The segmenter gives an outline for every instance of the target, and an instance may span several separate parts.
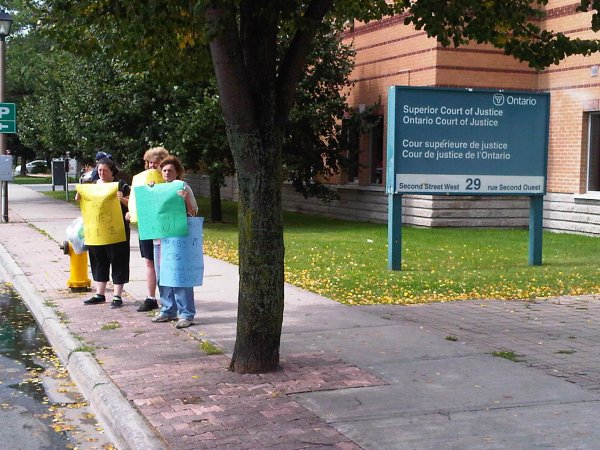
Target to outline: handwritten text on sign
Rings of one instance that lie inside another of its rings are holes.
[[[185,237],[167,238],[161,240],[160,272],[159,275],[160,284],[164,286],[177,287],[190,287],[202,285],[204,269],[203,256],[203,217],[191,217],[187,218],[189,234]]]
[[[105,245],[126,241],[124,221],[119,199],[117,198],[118,182],[107,183],[79,184],[75,186],[80,198],[79,202],[82,214],[84,225],[84,240],[86,245]]]
[[[143,240],[152,239],[161,239],[167,237],[180,237],[188,235],[186,216],[187,217],[185,202],[182,196],[177,194],[177,191],[184,189],[184,182],[177,180],[170,183],[164,183],[151,186],[134,186],[137,208],[139,238]]]

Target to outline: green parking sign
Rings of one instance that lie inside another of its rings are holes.
[[[0,103],[0,133],[6,134],[15,133],[16,131],[16,105],[13,103]]]

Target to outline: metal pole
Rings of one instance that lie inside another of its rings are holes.
[[[402,194],[388,194],[388,270],[402,270],[402,257],[401,259],[402,251]]]
[[[6,59],[6,48],[5,37],[0,37],[0,103],[5,102],[6,71],[5,63]],[[2,222],[6,223],[9,221],[8,212],[8,181],[1,181],[2,191],[1,205],[2,217]],[[0,155],[7,155],[7,137],[5,133],[0,133]]]
[[[530,207],[529,230],[529,265],[535,265],[539,266],[542,265],[542,250],[543,228],[543,195],[534,195],[530,197]]]
[[[65,199],[68,203],[69,199],[69,152],[66,152],[65,158],[64,161],[65,181]]]

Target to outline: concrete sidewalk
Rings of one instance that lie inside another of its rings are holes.
[[[171,323],[153,324],[151,314],[135,312],[145,293],[144,267],[137,248],[137,236],[132,232],[131,282],[126,285],[125,307],[113,311],[106,305],[83,306],[82,302],[89,294],[72,294],[66,287],[70,262],[59,247],[68,224],[79,214],[78,207],[52,200],[24,186],[9,185],[10,223],[0,225],[0,261],[7,276],[16,286],[96,413],[123,449],[281,448],[292,449],[329,447],[347,449],[597,449],[600,441],[600,349],[600,303],[595,297],[559,298],[537,303],[489,301],[476,301],[414,306],[349,307],[287,285],[280,370],[271,374],[239,375],[226,370],[234,344],[238,279],[237,267],[208,257],[205,262],[205,285],[196,289],[197,325],[178,331]],[[206,355],[199,346],[205,340],[225,350],[223,355]],[[500,350],[518,353],[519,363],[491,355]]]

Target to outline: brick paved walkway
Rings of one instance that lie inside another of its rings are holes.
[[[169,324],[153,324],[149,314],[138,313],[132,295],[126,295],[123,309],[112,310],[106,305],[84,306],[81,301],[90,294],[73,294],[64,286],[69,273],[69,258],[61,252],[57,237],[74,216],[73,208],[27,194],[21,187],[23,215],[32,225],[11,211],[11,223],[1,225],[0,242],[82,345],[89,345],[108,376],[172,449],[229,448],[241,449],[280,448],[404,448],[437,449],[443,441],[450,448],[485,448],[492,441],[500,448],[524,449],[552,447],[557,442],[573,442],[573,448],[591,448],[588,443],[600,440],[595,417],[600,413],[600,299],[595,296],[563,297],[535,302],[480,300],[401,307],[397,306],[345,307],[298,290],[287,296],[281,367],[277,372],[261,375],[242,375],[228,372],[229,356],[207,354],[200,349],[201,340],[215,338],[230,350],[234,333],[235,299],[230,288],[234,276],[213,260],[214,269],[197,299],[198,325],[181,331]],[[513,351],[522,362],[513,364],[487,355],[496,351]],[[125,286],[140,299],[144,282],[138,270],[136,279]],[[525,417],[533,420],[517,434],[503,430],[514,430]],[[487,384],[488,397],[479,387]],[[131,263],[142,264],[136,254]],[[490,375],[489,364],[499,371]]]
[[[518,301],[465,301],[412,306],[407,308],[375,307],[394,320],[410,321],[440,330],[468,344],[487,352],[504,351],[513,351],[523,363],[593,391],[600,391],[600,298],[592,294],[573,297],[561,297],[530,302]]]
[[[207,355],[200,349],[197,329],[193,333],[175,329],[170,323],[154,324],[150,319],[153,313],[138,313],[132,299],[126,295],[124,308],[111,310],[106,304],[87,306],[81,303],[90,293],[72,293],[65,287],[69,266],[68,256],[64,255],[57,242],[13,214],[11,223],[3,225],[0,241],[74,335],[81,339],[83,345],[94,346],[96,358],[113,381],[149,421],[171,448],[180,450],[225,447],[240,449],[279,448],[300,449],[324,446],[343,449],[360,448],[321,419],[294,401],[290,394],[321,390],[330,390],[382,384],[381,379],[324,353],[290,355],[282,359],[280,371],[261,375],[241,375],[228,371],[229,357],[221,355]]]

